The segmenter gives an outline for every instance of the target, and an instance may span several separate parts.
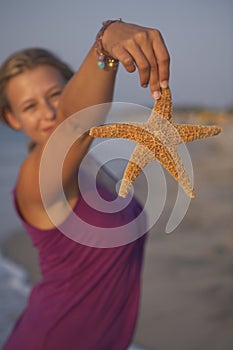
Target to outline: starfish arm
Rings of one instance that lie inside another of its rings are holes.
[[[132,185],[135,180],[139,175],[144,167],[152,161],[156,159],[157,161],[161,163],[174,179],[179,183],[190,198],[194,198],[194,193],[193,186],[186,171],[185,170],[181,159],[178,153],[174,150],[170,150],[170,151],[159,142],[157,142],[154,154],[142,145],[137,145],[132,155],[124,173],[119,192],[120,197],[126,197]]]
[[[156,101],[152,110],[152,112],[149,118],[149,122],[154,122],[152,121],[156,118],[156,114],[158,114],[165,119],[171,122],[172,120],[172,103],[171,92],[169,88],[165,88],[167,89],[162,89],[161,97]]]
[[[144,144],[144,146],[150,148],[151,145],[154,144],[154,136],[152,132],[144,127],[145,123],[117,123],[115,124],[110,124],[97,127],[94,127],[89,131],[89,135],[93,137],[104,138],[121,138],[126,139],[137,142],[137,143]]]
[[[187,124],[173,124],[174,126],[177,130],[183,141],[184,142],[191,142],[195,140],[205,138],[216,135],[220,133],[222,129],[219,127],[214,125],[212,126],[191,125]]]
[[[133,152],[125,170],[121,183],[121,185],[119,189],[119,196],[124,197],[126,197],[132,185],[135,180],[139,175],[146,165],[155,160],[155,155],[144,146],[139,144],[137,144]]]
[[[184,167],[181,159],[178,153],[175,149],[171,150],[168,151],[166,147],[164,147],[161,143],[159,146],[159,143],[156,147],[156,152],[155,156],[156,158],[172,176],[182,187],[186,193],[190,198],[194,198],[195,195],[194,192],[193,186],[186,171]]]

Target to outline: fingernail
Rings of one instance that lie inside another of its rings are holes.
[[[162,81],[160,84],[161,88],[167,88],[168,86],[168,81],[166,80]]]
[[[161,92],[159,91],[154,91],[152,95],[153,98],[155,99],[159,99],[161,95]]]
[[[143,88],[147,88],[148,86],[148,84],[146,83],[142,85]]]

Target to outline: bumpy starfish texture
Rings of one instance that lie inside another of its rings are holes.
[[[109,124],[92,128],[89,133],[92,137],[109,138],[122,138],[135,141],[137,144],[129,161],[125,170],[118,194],[122,197],[126,197],[134,181],[145,166],[154,160],[158,160],[179,183],[190,198],[195,197],[192,183],[184,167],[180,156],[178,152],[178,146],[181,142],[185,143],[215,135],[221,132],[221,128],[217,126],[209,126],[182,124],[172,124],[172,102],[170,88],[162,89],[161,97],[156,102],[153,108],[150,116],[147,122],[137,123],[125,123]]]

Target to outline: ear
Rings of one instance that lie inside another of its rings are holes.
[[[4,112],[5,113],[5,117],[7,121],[12,128],[16,130],[20,130],[21,128],[21,126],[19,122],[15,116],[13,112],[11,112],[7,107]]]

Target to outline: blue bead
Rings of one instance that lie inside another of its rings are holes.
[[[98,68],[103,69],[105,68],[105,62],[101,61],[98,61]]]

